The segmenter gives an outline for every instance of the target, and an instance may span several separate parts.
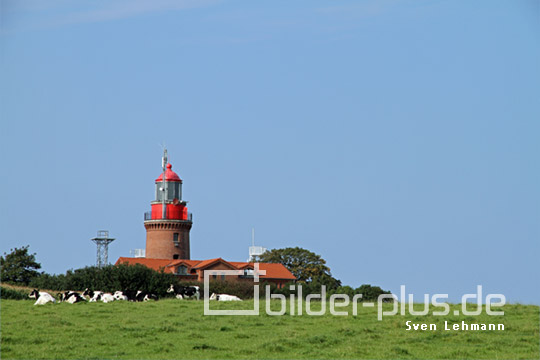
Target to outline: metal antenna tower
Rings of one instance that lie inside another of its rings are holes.
[[[90,239],[97,244],[97,251],[96,266],[99,268],[108,265],[108,244],[114,241],[114,238],[109,238],[109,230],[99,230],[97,233],[97,237]]]
[[[253,227],[252,229],[252,246],[249,247],[249,257],[247,261],[248,262],[250,262],[257,261],[258,257],[264,253],[267,249],[261,246],[255,246],[255,241],[254,243],[255,237],[255,231]]]

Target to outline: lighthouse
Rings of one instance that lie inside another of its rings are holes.
[[[144,224],[147,233],[146,240],[146,258],[159,259],[190,259],[190,232],[192,225],[192,214],[188,212],[187,205],[187,201],[182,200],[182,179],[172,170],[172,166],[167,159],[167,151],[165,148],[162,163],[163,172],[155,181],[155,200],[151,202],[151,212],[145,213]]]
[[[155,198],[151,203],[151,211],[146,213],[144,217],[144,225],[146,229],[146,251],[145,256],[140,256],[143,250],[135,253],[135,257],[120,257],[115,264],[131,265],[140,264],[157,271],[174,274],[179,280],[202,283],[205,279],[204,275],[205,271],[221,272],[225,270],[234,270],[237,275],[229,277],[213,275],[212,280],[218,281],[225,280],[254,283],[252,274],[256,265],[252,262],[251,255],[258,255],[262,248],[253,246],[250,250],[250,259],[248,262],[229,262],[220,257],[206,260],[191,260],[190,255],[190,232],[192,225],[192,217],[187,208],[187,201],[182,200],[182,180],[172,169],[172,165],[168,162],[166,149],[164,151],[162,166],[162,173],[155,181]],[[273,283],[279,288],[283,288],[288,282],[295,281],[296,277],[283,265],[278,263],[259,263],[259,269],[263,271],[262,280],[268,282]]]

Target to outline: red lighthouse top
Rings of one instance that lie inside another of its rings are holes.
[[[171,170],[172,166],[169,162],[166,167],[167,167],[166,171],[165,172],[165,181],[178,182],[182,182],[182,181],[179,176],[175,172]],[[163,178],[163,174],[159,174],[161,175],[154,181],[157,182],[161,182]]]

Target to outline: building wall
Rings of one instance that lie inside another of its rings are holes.
[[[191,222],[186,221],[168,220],[153,220],[144,222],[147,233],[146,242],[146,258],[163,259],[190,259],[190,243],[189,232],[192,226]],[[173,234],[178,234],[178,242],[174,243],[175,235]]]

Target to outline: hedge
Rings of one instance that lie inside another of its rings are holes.
[[[1,286],[0,287],[0,299],[4,299],[25,300],[29,300],[30,298],[28,297],[29,293],[23,291],[5,287]]]

